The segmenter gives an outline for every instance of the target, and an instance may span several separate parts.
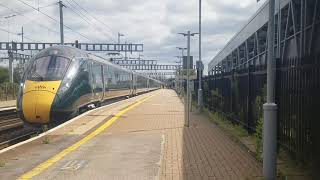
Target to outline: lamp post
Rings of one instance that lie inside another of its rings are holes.
[[[182,60],[181,62],[182,57],[180,56],[173,56],[179,59],[179,61],[174,62],[178,64],[181,65]]]
[[[21,33],[16,34],[19,35],[23,36],[22,37],[21,41],[23,44],[24,40],[24,30],[22,25]],[[22,49],[22,51],[23,51],[23,50]]]
[[[269,0],[269,10],[268,33],[268,50],[267,59],[268,57],[267,66],[267,102],[263,106],[264,111],[263,134],[263,175],[266,180],[276,180],[276,174],[277,168],[276,170],[277,150],[277,105],[275,102],[275,78],[276,72],[275,72],[274,49],[274,33],[275,27],[274,29],[275,0]]]
[[[9,15],[4,17],[7,21],[8,25],[8,42],[10,42],[10,23],[9,19],[16,16],[16,14],[11,14],[13,15]]]
[[[179,96],[181,93],[181,83],[180,76],[182,59],[184,57],[180,56],[173,56],[179,59],[179,61],[174,62],[177,63],[179,67],[178,68],[176,73],[176,77],[177,87],[176,86]]]
[[[144,55],[139,53],[139,55],[138,55],[138,59],[140,61],[141,60],[141,57],[145,56]],[[139,62],[140,63],[140,62]]]
[[[126,61],[128,57],[127,56],[127,41],[125,41],[125,59]]]
[[[183,59],[184,55],[184,50],[187,50],[187,48],[181,47],[176,47],[177,49],[181,51],[181,56],[179,57],[180,59],[180,65],[182,66]],[[180,75],[181,71],[181,67],[179,67],[179,80],[180,82],[180,77],[181,73]],[[179,91],[180,90],[179,92],[181,93],[181,88],[182,90],[181,85],[183,84],[179,82],[180,84],[179,89],[180,87]]]
[[[123,33],[122,35],[119,31],[118,34],[118,52],[120,52],[120,37],[125,35]]]
[[[63,15],[63,7],[65,7],[65,6],[61,0],[58,2],[59,6],[60,20],[60,42],[63,46],[64,42],[64,30]]]
[[[177,33],[187,37],[187,63],[186,61],[187,80],[186,79],[187,83],[186,85],[187,95],[185,97],[185,116],[185,126],[188,127],[189,127],[190,115],[190,89],[189,85],[190,75],[190,66],[189,68],[190,62],[190,37],[195,35],[199,33],[190,33],[190,31],[187,31],[187,33]]]
[[[176,47],[177,49],[181,51],[181,56],[182,60],[184,56],[184,50],[187,50],[187,48],[180,47]]]
[[[14,61],[12,51],[10,53],[10,49],[8,52],[9,58],[9,81],[12,82],[13,82],[13,59]],[[10,23],[9,19],[16,16],[16,14],[12,14],[14,15],[9,15],[4,17],[6,20],[7,18],[8,26],[8,43],[10,40]],[[14,50],[14,47],[11,47],[11,49]]]
[[[199,0],[199,68],[198,66],[199,74],[199,79],[198,96],[198,106],[201,112],[202,109],[203,103],[202,84],[202,64],[201,47],[201,40],[202,36],[201,23],[201,0]]]

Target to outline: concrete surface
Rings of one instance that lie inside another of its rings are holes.
[[[261,165],[240,146],[229,138],[220,128],[208,121],[205,116],[192,112],[191,116],[192,120],[189,128],[184,127],[183,104],[173,90],[159,90],[138,97],[111,107],[97,111],[53,133],[49,137],[51,141],[49,144],[34,142],[4,154],[0,154],[0,160],[5,160],[5,165],[0,168],[0,179],[13,179],[26,172],[74,143],[104,122],[109,118],[138,99],[154,94],[156,95],[136,107],[128,111],[110,126],[92,139],[75,150],[34,178],[35,179],[171,179],[188,179],[192,180],[203,179],[255,179],[261,177]]]
[[[0,101],[0,109],[5,108],[11,107],[15,107],[16,105],[16,100],[12,100],[8,101]]]

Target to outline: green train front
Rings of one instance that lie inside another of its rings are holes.
[[[21,82],[17,102],[17,109],[21,117],[26,123],[37,124],[60,123],[76,115],[83,109],[99,106],[102,101],[120,97],[126,97],[149,91],[160,87],[160,82],[125,69],[111,63],[106,59],[89,54],[76,48],[65,46],[55,46],[43,50],[36,55],[29,63],[26,69]]]
[[[47,124],[47,123],[64,121],[71,116],[77,113],[77,107],[82,105],[81,102],[85,103],[89,103],[94,100],[91,97],[92,90],[89,80],[89,73],[84,70],[80,72],[80,68],[81,58],[76,57],[86,57],[87,55],[81,51],[74,48],[63,46],[58,46],[46,49],[42,51],[31,60],[26,69],[21,83],[17,101],[17,109],[22,119],[31,124]]]

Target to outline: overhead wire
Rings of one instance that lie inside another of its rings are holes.
[[[47,17],[52,20],[59,24],[60,22],[54,18],[48,15],[40,10],[39,10],[31,5],[21,0],[16,0],[27,6],[39,12]],[[74,30],[70,27],[64,24],[63,26],[68,29],[84,38],[90,41],[92,41],[91,39],[81,33]]]
[[[70,0],[73,2],[71,2],[68,0],[66,0],[69,5],[71,5],[67,8],[69,9],[74,13],[78,15],[82,20],[89,24],[91,24],[93,23],[89,17],[89,16],[97,22],[101,24],[108,29],[111,33],[112,34],[114,33],[111,28],[99,19],[91,14],[91,13],[84,8],[75,1],[74,0]],[[42,14],[53,21],[57,22],[55,23],[60,23],[58,20],[52,17],[40,10],[40,8],[43,8],[51,6],[57,3],[53,3],[43,6],[37,8],[21,0],[16,0],[23,4],[31,8],[31,9],[41,13]],[[91,40],[89,37],[81,33],[76,31],[70,27],[64,24],[64,28],[65,27],[75,33],[88,40]],[[1,3],[0,2],[0,6],[4,7],[18,14],[27,18],[29,18],[27,16],[20,12],[16,11]],[[109,37],[114,41],[116,41],[113,36],[110,36],[110,34],[103,31],[99,28],[99,25],[97,29],[100,31],[100,32]],[[37,24],[46,29],[49,31],[55,32],[56,33],[60,33],[57,31],[53,30],[50,28],[41,24],[36,22]],[[31,19],[31,21],[35,21],[33,20]],[[78,7],[80,8],[75,8]]]
[[[96,25],[91,21],[92,20],[85,15],[73,5],[70,1],[66,0],[66,2],[70,5],[66,6],[69,9],[78,16],[84,21],[88,24],[91,25],[93,25],[89,27],[92,28],[94,28],[92,26]],[[99,31],[101,33],[105,35],[114,40],[113,37],[101,30],[101,28],[96,26],[97,27],[93,29],[95,29]]]
[[[78,15],[84,18],[89,21],[92,19],[89,18],[81,12],[81,11],[77,9],[76,5],[74,5],[71,1],[67,0],[65,0],[74,10],[78,10],[77,12],[80,14]]]
[[[92,24],[80,14],[75,10],[72,8],[70,2],[68,1],[66,1],[70,6],[64,5],[69,9],[75,14],[81,18],[82,20],[89,24]]]
[[[57,3],[50,3],[50,4],[38,7],[38,9],[42,9],[45,8],[50,7],[56,4]],[[29,13],[33,11],[34,10],[26,10],[22,12],[15,12],[20,14],[18,15],[21,15]],[[10,10],[13,10],[7,6],[1,3],[0,4],[2,4],[1,6],[6,8]]]
[[[90,16],[96,21],[100,23],[106,27],[112,34],[116,34],[110,27],[98,18],[94,16],[88,11],[76,2],[77,1],[71,0],[74,4],[76,4],[79,8],[85,12]],[[115,40],[112,36],[111,38],[114,40]]]
[[[51,28],[48,27],[42,24],[38,23],[34,20],[25,15],[20,12],[13,9],[1,3],[0,2],[0,6],[4,7],[13,12],[18,14],[19,15],[20,15],[34,22],[40,26],[41,27],[48,30],[49,31],[56,33],[60,34],[58,33],[60,32],[51,29]]]
[[[0,32],[1,31],[11,34],[18,36],[21,36],[17,33],[15,33],[2,28],[0,28]],[[36,42],[40,42],[29,37],[24,35],[24,39],[25,38],[31,41]]]

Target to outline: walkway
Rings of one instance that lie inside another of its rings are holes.
[[[109,125],[106,129],[101,129],[96,135],[76,148],[69,145],[70,152],[57,161],[51,159],[54,163],[47,163],[48,167],[44,168],[39,172],[31,167],[25,172],[36,172],[40,174],[31,177],[35,179],[131,179],[188,179],[192,180],[203,179],[255,179],[261,176],[261,165],[239,145],[233,141],[221,130],[217,126],[210,122],[203,116],[194,113],[192,116],[191,127],[184,127],[183,108],[183,104],[173,90],[158,90],[141,96],[136,104],[132,108],[132,104],[124,107],[115,114],[109,117]],[[106,117],[101,110],[91,117]],[[50,147],[56,146],[54,143],[66,144],[56,140]],[[63,151],[62,145],[56,144],[61,147],[59,151]],[[73,131],[71,134],[75,135],[78,131]],[[15,168],[19,168],[18,162]],[[24,151],[20,150],[23,156]],[[74,139],[74,135],[69,137]]]

